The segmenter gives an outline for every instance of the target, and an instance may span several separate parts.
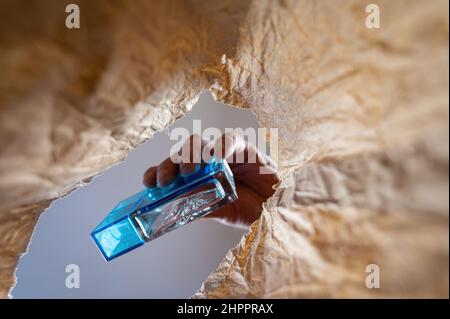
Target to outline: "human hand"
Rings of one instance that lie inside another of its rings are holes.
[[[203,140],[197,135],[193,135],[187,140],[182,148],[189,146],[188,150],[190,161],[175,163],[172,156],[163,161],[159,165],[148,168],[144,175],[143,180],[144,185],[148,187],[160,186],[161,187],[169,184],[180,174],[186,175],[193,172],[196,166],[196,160],[201,159],[201,155],[205,147],[214,155],[226,159],[233,173],[238,196],[237,200],[222,207],[206,216],[208,218],[215,218],[236,225],[249,225],[259,218],[262,211],[262,205],[274,192],[273,186],[279,181],[274,164],[267,156],[258,151],[255,146],[247,142],[240,135],[235,135],[225,134],[214,143],[210,144]],[[218,149],[222,150],[221,154],[213,153]],[[264,174],[261,174],[261,169],[264,169]]]

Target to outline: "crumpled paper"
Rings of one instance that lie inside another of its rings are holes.
[[[448,297],[448,211],[449,96],[448,49],[448,2],[444,0],[428,1],[377,1],[381,15],[381,29],[368,29],[365,25],[367,3],[360,1],[232,1],[78,1],[81,13],[81,29],[65,29],[65,6],[73,1],[0,1],[0,11],[6,13],[0,23],[0,187],[0,296],[6,297],[14,282],[14,270],[21,254],[25,251],[39,214],[54,200],[69,193],[112,165],[126,158],[127,152],[189,111],[203,90],[211,90],[216,99],[230,105],[252,109],[263,127],[279,128],[278,164],[281,180],[274,196],[265,203],[262,216],[201,286],[194,298],[255,297]],[[380,289],[366,288],[366,266],[377,264],[380,270]]]

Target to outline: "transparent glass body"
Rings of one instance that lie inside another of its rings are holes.
[[[92,238],[107,261],[111,260],[132,250],[168,232],[204,216],[221,207],[237,199],[236,191],[233,176],[226,161],[199,164],[192,174],[185,176],[180,175],[172,183],[165,187],[148,188],[120,202],[91,233]]]

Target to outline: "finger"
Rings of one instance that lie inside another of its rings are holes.
[[[201,163],[202,148],[205,143],[199,135],[193,134],[185,141],[182,147],[178,150],[178,154],[182,160],[179,162],[188,163]]]
[[[187,175],[192,173],[202,161],[202,152],[208,141],[202,139],[199,135],[193,134],[186,141],[180,150],[181,154],[179,154],[182,159],[179,165],[179,170],[182,175]]]
[[[185,163],[181,162],[179,165],[179,170],[181,175],[188,175],[194,172],[196,169],[198,165],[199,164],[193,163]]]
[[[143,184],[147,187],[155,187],[156,185],[157,167],[155,166],[148,168],[143,177]]]
[[[273,186],[279,182],[276,168],[273,166],[269,166],[271,162],[266,162],[265,160],[261,160],[262,154],[255,149],[250,151],[249,150],[251,146],[248,146],[244,152],[244,164],[237,160],[237,163],[231,163],[230,167],[236,180],[254,190],[259,194],[267,198],[273,195],[274,191]],[[247,155],[254,150],[255,155]],[[256,154],[256,161],[254,160]]]
[[[248,164],[246,165],[240,165],[230,168],[232,169],[235,180],[244,185],[252,189],[257,193],[261,195],[267,199],[272,196],[275,191],[274,187],[279,181],[278,176],[274,170],[272,174],[267,173],[263,174],[260,174],[258,164]]]
[[[224,134],[220,140],[216,141],[216,145],[214,151],[220,150],[224,151],[223,155],[226,159],[237,181],[253,190],[258,194],[267,198],[273,195],[274,191],[273,186],[279,182],[276,167],[273,161],[266,155],[260,152],[257,147],[245,140],[241,135],[233,134]]]
[[[173,161],[169,157],[165,160],[158,166],[157,171],[157,177],[156,179],[158,188],[159,187],[163,187],[171,183],[176,177],[178,175],[179,169],[178,165],[172,162]]]
[[[230,160],[232,159],[232,155],[236,153],[244,150],[246,146],[246,142],[240,135],[232,133],[225,133],[218,139],[212,143],[212,154],[217,158],[223,159]]]
[[[226,159],[230,166],[236,166],[234,164],[257,164],[256,167],[260,167],[264,166],[271,167],[274,173],[276,170],[276,166],[272,159],[268,156],[260,152],[255,145],[245,140],[241,135],[233,133],[225,133],[221,138],[215,141],[213,151],[214,155],[219,158]]]
[[[240,185],[237,189],[238,193],[238,199],[234,202],[230,203],[206,216],[204,217],[211,218],[217,218],[232,224],[240,224],[248,226],[260,217],[262,210],[262,204],[265,199],[260,195],[256,193],[251,189],[244,185]]]

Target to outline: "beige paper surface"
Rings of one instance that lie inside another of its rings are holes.
[[[65,1],[1,1],[0,10],[8,13],[0,23],[0,198],[0,294],[5,298],[14,282],[13,273],[21,253],[25,251],[38,216],[53,199],[61,197],[112,165],[126,158],[127,152],[190,110],[201,92],[210,89],[218,100],[254,111],[263,127],[279,128],[279,151],[278,164],[282,180],[275,195],[266,203],[263,214],[237,247],[228,253],[216,271],[210,275],[194,297],[448,297],[448,135],[448,1],[378,1],[381,11],[381,29],[368,29],[365,25],[365,2],[359,1],[201,1],[116,1],[108,2],[80,1],[81,29],[65,29]],[[366,289],[366,266],[370,264],[378,264],[381,276],[381,289]]]

